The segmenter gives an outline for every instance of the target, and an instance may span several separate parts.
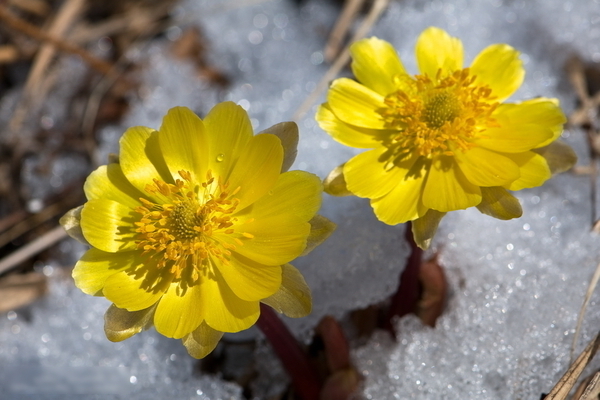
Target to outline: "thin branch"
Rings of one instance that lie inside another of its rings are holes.
[[[570,366],[566,373],[561,378],[548,395],[543,400],[565,400],[586,366],[589,364],[596,353],[600,345],[600,332],[592,340],[585,349],[574,362]]]
[[[15,16],[3,6],[0,6],[0,20],[4,22],[12,28],[42,42],[48,43],[54,46],[61,51],[79,56],[94,69],[103,74],[109,74],[112,68],[111,64],[94,56],[81,47],[72,44],[62,39],[46,33],[37,27]]]
[[[14,268],[31,257],[50,247],[67,236],[66,232],[61,225],[39,237],[2,259],[0,259],[0,275]]]
[[[306,113],[316,101],[320,95],[327,87],[330,81],[337,76],[350,59],[349,46],[348,44],[340,54],[333,65],[329,69],[322,78],[315,89],[300,106],[295,113],[292,119],[298,122]],[[363,38],[368,32],[388,5],[390,0],[376,0],[365,19],[351,39],[350,44]]]

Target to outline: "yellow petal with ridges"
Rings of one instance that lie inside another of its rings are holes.
[[[399,181],[403,179],[416,162],[417,156],[412,157],[396,166],[387,168],[383,161],[384,155],[390,151],[386,147],[381,147],[376,149],[370,150],[357,155],[348,161],[344,166],[343,171],[348,190],[359,197],[368,198],[378,198],[384,196],[388,193],[396,186]]]
[[[249,234],[252,238],[240,237],[243,245],[239,245],[230,234],[218,233],[213,233],[214,239],[222,243],[228,243],[236,247],[235,252],[255,261],[267,265],[280,265],[288,262],[299,256],[306,247],[306,240],[310,231],[310,223],[297,219],[290,218],[283,220],[277,216],[268,218],[256,219],[236,226],[236,232]]]
[[[175,107],[170,109],[164,118],[159,133],[159,141],[163,156],[172,176],[176,179],[180,179],[178,171],[185,171],[190,172],[193,180],[197,182],[201,182],[205,179],[208,166],[208,139],[205,132],[204,124],[200,118],[188,108],[184,107]]]
[[[205,318],[206,323],[213,329],[224,332],[237,332],[247,329],[255,323],[260,315],[259,302],[251,301],[245,301],[237,297],[231,290],[220,275],[212,279],[207,279],[202,282],[202,290],[200,302],[194,305]]]
[[[385,196],[371,200],[371,205],[378,219],[383,222],[389,225],[394,225],[416,219],[423,215],[427,210],[421,203],[421,198],[425,181],[424,177],[406,176],[397,182],[396,186],[388,193]]]
[[[219,299],[216,298],[210,299],[203,293],[206,289],[204,278],[202,283],[197,283],[193,285],[188,285],[179,281],[173,282],[159,301],[154,318],[154,324],[157,331],[163,335],[171,338],[180,339],[195,330],[201,324],[205,317],[203,310],[204,302],[219,304]],[[211,281],[211,278],[205,278],[206,281]]]
[[[537,144],[543,142],[552,137],[552,131],[547,127],[540,124],[530,123],[532,124],[507,124],[500,127],[495,127],[487,129],[473,142],[478,146],[495,151],[507,153],[518,153],[530,150],[538,146]]]
[[[191,356],[197,359],[202,359],[212,352],[216,347],[223,335],[223,332],[218,331],[211,328],[204,322],[202,322],[199,327],[182,338],[182,342]]]
[[[277,216],[284,221],[288,216],[295,220],[308,221],[316,214],[321,205],[321,198],[322,186],[320,178],[313,174],[303,171],[290,171],[280,175],[275,185],[267,194],[263,196],[251,206],[239,213],[234,213],[234,216],[241,218],[252,218],[257,220]]]
[[[488,187],[486,188],[481,188],[482,194],[482,202],[476,206],[481,213],[503,220],[507,220],[520,217],[522,214],[522,208],[517,198],[511,195],[506,189],[499,187]]]
[[[497,101],[501,102],[511,96],[521,85],[525,75],[525,71],[519,58],[519,52],[512,47],[506,44],[495,44],[487,47],[479,53],[470,67],[471,75],[478,76],[474,84],[483,85],[488,85],[492,91],[492,96],[497,97]]]
[[[547,162],[551,172],[553,174],[561,173],[567,171],[575,165],[577,161],[577,157],[573,149],[565,143],[559,141],[555,141],[546,146],[532,150],[534,152],[541,155]]]
[[[280,289],[274,294],[269,297],[262,300],[261,302],[271,307],[278,312],[292,318],[299,318],[307,316],[312,311],[312,301],[311,292],[302,275],[295,267],[290,264],[286,264],[282,266],[283,276]]]
[[[297,149],[299,138],[298,125],[294,122],[282,122],[268,128],[263,131],[259,132],[259,134],[270,134],[274,135],[280,139],[284,155],[281,169],[281,173],[287,172],[291,167],[294,162],[297,155]]]
[[[322,243],[334,232],[336,228],[336,224],[324,217],[320,215],[315,215],[309,222],[311,226],[310,234],[307,239],[306,247],[300,256],[303,256],[309,253],[315,248]]]
[[[476,185],[485,187],[507,185],[520,177],[519,167],[510,158],[492,151],[479,147],[474,147],[465,151],[459,149],[453,148],[454,156],[456,163],[470,183]]]
[[[538,124],[548,128],[552,131],[552,137],[546,140],[546,144],[558,138],[563,130],[563,126],[567,121],[566,117],[560,107],[557,99],[549,98],[539,97],[516,103],[507,103],[499,105],[492,115],[501,125],[510,124],[515,127],[519,125],[532,124]],[[538,145],[545,145],[544,142]]]
[[[339,196],[339,197],[352,195],[352,193],[348,190],[346,181],[343,172],[345,163],[338,166],[328,174],[328,176],[323,180],[324,192],[333,196]]]
[[[115,252],[133,250],[137,248],[134,240],[137,234],[135,231],[134,221],[135,214],[132,209],[115,201],[103,199],[93,199],[85,203],[81,213],[81,226],[85,239],[94,247],[107,252]]]
[[[113,302],[117,307],[126,309],[129,311],[138,311],[154,305],[168,289],[174,276],[167,271],[160,271],[156,265],[142,265],[142,260],[138,259],[139,264],[133,269],[118,272],[107,278],[103,291],[103,295],[109,300]]]
[[[119,342],[129,338],[142,331],[150,328],[153,324],[154,306],[138,311],[132,312],[119,308],[112,304],[107,310],[104,317],[105,322],[104,329],[105,334],[108,339],[113,342]]]
[[[532,122],[542,123],[550,128],[553,132],[553,136],[545,141],[537,145],[537,148],[546,146],[558,139],[563,131],[564,125],[567,121],[566,117],[560,106],[558,99],[554,98],[550,98],[538,97],[540,98],[531,99],[518,104],[523,105],[531,105],[527,113]]]
[[[251,123],[247,113],[243,108],[232,102],[224,102],[216,105],[206,116],[204,120],[204,124],[209,143],[209,163],[208,168],[212,170],[213,176],[219,176],[225,181],[229,178],[229,174],[240,156],[246,152],[246,145],[253,135],[253,131]]]
[[[237,210],[242,210],[246,207],[265,195],[272,190],[278,179],[280,174],[283,158],[283,149],[280,141],[276,136],[268,134],[265,134],[252,137],[245,148],[245,152],[240,156],[232,171],[228,182],[230,190],[235,190],[239,187],[239,192],[234,196],[240,200]]]
[[[547,162],[541,155],[533,152],[526,152],[522,153],[509,155],[512,160],[516,162],[520,170],[520,178],[509,185],[503,186],[513,191],[540,186],[551,177],[551,172]]]
[[[91,247],[76,264],[72,272],[72,274],[76,286],[86,294],[95,295],[102,295],[102,290],[105,285],[107,279],[120,271],[130,268],[136,261],[136,252],[129,252],[111,253],[105,252]]]
[[[350,53],[352,57],[351,69],[359,82],[378,93],[384,96],[397,90],[394,79],[398,75],[404,75],[406,72],[393,46],[389,42],[373,37],[357,41],[350,46]]]
[[[425,185],[422,201],[424,206],[441,212],[445,212],[469,208],[478,204],[481,200],[481,192],[479,187],[469,182],[451,158],[444,156],[439,156],[432,164]]]
[[[381,141],[387,133],[387,131],[363,128],[346,123],[340,120],[332,111],[328,103],[325,103],[319,106],[315,117],[320,127],[330,135],[335,140],[349,147],[362,148],[374,148],[381,145]]]
[[[218,268],[227,284],[236,296],[245,301],[257,301],[269,296],[276,292],[281,284],[281,267],[278,265],[263,265],[234,252],[230,258],[228,263],[216,263]]]
[[[353,80],[346,78],[342,78],[334,80],[327,95],[327,101],[334,115],[342,121],[355,126],[372,129],[385,129],[385,124],[383,119],[377,110],[385,108],[384,97],[370,89]]]
[[[148,184],[152,184],[154,179],[158,179],[169,183],[173,182],[170,172],[164,161],[159,143],[158,132],[150,128],[138,126],[130,128],[124,133],[119,142],[120,148],[119,163],[125,176],[129,182],[141,192],[147,194],[145,189]]]
[[[433,209],[429,209],[423,216],[413,221],[411,227],[415,242],[420,248],[424,250],[428,249],[442,219],[447,213],[437,211]]]
[[[120,165],[116,163],[101,166],[91,173],[86,180],[84,186],[84,191],[88,200],[95,199],[105,199],[112,200],[131,208],[135,208],[141,205],[139,198],[146,196],[133,186],[127,179],[123,173]]]
[[[457,38],[451,36],[442,29],[435,27],[429,27],[421,33],[417,41],[416,48],[416,55],[417,61],[421,74],[426,75],[433,81],[436,77],[440,68],[442,71],[441,79],[462,68],[463,62],[463,49],[462,42]]]

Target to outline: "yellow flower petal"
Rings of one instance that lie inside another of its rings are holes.
[[[384,98],[379,94],[353,80],[345,78],[334,80],[327,95],[327,101],[333,113],[342,121],[349,124],[360,127],[374,129],[385,129],[385,124],[383,119],[377,110],[386,107],[383,102]]]
[[[237,210],[242,210],[246,207],[265,195],[271,190],[276,183],[280,174],[283,158],[283,149],[280,141],[275,135],[264,134],[252,137],[231,172],[228,183],[231,190],[235,190],[239,187],[239,192],[234,196],[240,200]]]
[[[343,172],[345,163],[340,165],[330,172],[323,182],[325,192],[333,196],[348,196],[353,194],[347,188],[347,184]]]
[[[551,177],[551,172],[547,162],[542,156],[533,152],[525,152],[523,153],[507,155],[520,167],[520,178],[509,185],[504,186],[508,189],[513,191],[540,186],[548,179]]]
[[[173,181],[170,173],[164,161],[161,150],[159,145],[158,132],[149,128],[139,126],[130,128],[125,132],[120,140],[120,151],[119,162],[123,172],[129,182],[140,191],[145,193],[146,185],[151,184],[155,178],[170,183]]]
[[[214,176],[220,176],[226,181],[230,172],[240,155],[246,152],[246,145],[253,135],[253,129],[249,118],[245,110],[241,107],[232,102],[224,102],[216,105],[206,116],[204,120],[204,124],[209,143],[210,157],[208,166],[211,170]]]
[[[559,141],[555,141],[546,146],[532,150],[534,152],[541,155],[547,162],[551,172],[553,174],[561,173],[567,171],[575,165],[577,161],[577,156],[571,147]]]
[[[201,359],[205,357],[214,350],[224,333],[211,328],[204,322],[202,322],[199,327],[182,338],[182,342],[191,356],[197,359]]]
[[[159,141],[161,150],[165,161],[171,173],[174,178],[179,178],[178,171],[182,171],[190,172],[194,181],[201,181],[205,179],[208,166],[208,139],[205,132],[204,124],[200,118],[189,109],[185,107],[175,107],[170,109],[164,118],[159,133]]]
[[[126,309],[129,311],[138,311],[149,307],[157,302],[168,288],[174,276],[167,271],[160,271],[155,265],[151,265],[147,260],[146,264],[142,264],[142,259],[137,258],[138,264],[125,271],[120,271],[107,278],[105,284],[103,291],[103,295],[109,300],[113,302],[117,307]]]
[[[206,278],[202,283],[191,285],[187,285],[177,281],[172,283],[165,294],[160,299],[156,311],[154,319],[154,323],[156,330],[164,336],[179,339],[192,332],[201,324],[205,317],[204,310],[207,301],[210,305],[217,305],[220,301],[217,297],[219,293],[212,293],[216,298],[211,298],[204,292],[207,288],[206,282],[212,282],[211,278]]]
[[[381,160],[385,153],[390,152],[386,147],[381,147],[376,149],[370,150],[357,155],[348,161],[344,166],[344,175],[348,190],[359,197],[368,198],[378,198],[384,196],[392,190],[406,175],[415,163],[418,157],[413,157],[390,168],[385,168],[385,164]]]
[[[414,241],[420,248],[425,250],[428,249],[442,219],[447,214],[433,209],[429,209],[423,216],[413,221],[411,225]]]
[[[487,128],[474,143],[487,148],[498,151],[512,153],[524,152],[548,143],[557,138],[562,131],[562,127],[566,120],[564,115],[556,103],[548,99],[535,99],[515,104],[501,104],[494,113],[493,117],[501,127]]]
[[[78,207],[70,210],[61,217],[59,221],[60,225],[64,228],[66,232],[70,237],[75,239],[81,243],[86,245],[91,246],[84,236],[81,227],[81,213],[83,206]]]
[[[234,214],[234,216],[247,218],[249,217],[259,220],[277,215],[282,221],[290,217],[295,221],[308,221],[316,214],[321,205],[321,199],[322,185],[320,180],[316,175],[302,171],[290,171],[280,175],[274,187],[264,196],[255,202],[251,208],[248,208],[239,213]]]
[[[474,147],[463,152],[461,149],[453,149],[455,161],[469,182],[475,185],[485,187],[507,185],[520,177],[519,167],[510,158],[489,150],[479,147]]]
[[[84,191],[88,200],[95,199],[106,199],[115,201],[130,208],[134,208],[140,206],[139,197],[146,197],[129,182],[123,173],[120,165],[116,163],[101,166],[89,175],[84,185]]]
[[[421,204],[420,199],[421,198],[425,181],[423,176],[406,176],[397,182],[396,186],[388,193],[382,197],[371,200],[371,205],[378,219],[383,222],[390,225],[394,225],[416,219],[420,217],[426,212],[426,208]]]
[[[489,215],[495,218],[503,220],[507,220],[520,217],[522,214],[522,208],[518,200],[503,188],[499,187],[491,187],[487,188],[481,188],[482,194],[482,202],[477,206],[478,210],[484,214]]]
[[[206,323],[212,328],[219,331],[228,332],[237,332],[247,329],[255,323],[260,315],[259,302],[241,300],[232,292],[220,275],[217,279],[206,279],[202,284],[202,297],[200,303],[195,304],[195,307],[199,309],[200,313],[205,316]]]
[[[271,134],[276,136],[280,139],[284,155],[281,170],[282,173],[288,171],[294,162],[297,155],[297,149],[299,138],[298,125],[294,122],[283,122],[272,126],[263,131],[259,132],[259,134]]]
[[[424,206],[441,212],[445,212],[463,209],[477,205],[481,200],[481,192],[479,187],[471,183],[467,180],[451,158],[439,156],[432,164],[426,182],[422,200]]]
[[[537,124],[545,126],[552,131],[552,136],[541,143],[537,143],[535,147],[542,147],[548,145],[559,137],[563,130],[564,125],[567,121],[567,118],[560,107],[557,99],[552,99],[544,97],[539,97],[534,99],[528,100],[515,104],[506,104],[507,107],[513,106],[516,110],[511,110],[506,113],[514,124],[519,121],[522,124]]]
[[[516,125],[510,124],[503,127],[486,129],[482,136],[473,142],[477,145],[491,150],[508,153],[518,153],[530,150],[535,147],[539,143],[546,140],[548,138],[552,137],[552,132],[549,128],[539,124],[524,124]]]
[[[442,72],[442,79],[455,71],[462,69],[463,61],[463,49],[462,42],[457,38],[451,36],[441,28],[431,27],[423,31],[417,40],[416,49],[416,55],[419,68],[421,74],[426,75],[433,80],[436,78],[439,68]]]
[[[136,249],[136,245],[134,241],[136,234],[133,223],[134,213],[130,208],[114,201],[103,199],[93,199],[85,203],[81,213],[81,227],[85,238],[91,245],[101,250],[108,252],[115,252],[132,250]]]
[[[299,256],[306,247],[306,239],[310,231],[310,224],[301,220],[290,217],[283,219],[278,216],[259,219],[239,225],[237,229],[240,233],[244,232],[251,235],[252,239],[242,238],[243,245],[238,245],[230,235],[222,234],[214,234],[215,240],[236,246],[235,252],[263,264],[272,265],[280,265],[290,261]]]
[[[302,253],[301,256],[307,255],[309,253],[315,248],[322,243],[334,232],[336,228],[336,224],[324,217],[320,215],[315,215],[309,222],[311,226],[310,233],[307,239],[306,247]]]
[[[382,141],[387,131],[362,128],[345,123],[335,116],[328,103],[323,103],[318,109],[315,118],[321,128],[325,131],[335,140],[349,147],[364,148],[373,148],[381,145],[380,140]]]
[[[104,317],[105,321],[104,329],[106,337],[113,342],[119,342],[129,338],[142,331],[148,329],[152,326],[153,317],[155,310],[154,306],[138,311],[132,312],[119,308],[112,304],[107,310]]]
[[[278,264],[273,266],[261,264],[235,253],[233,253],[229,263],[215,263],[226,282],[236,296],[245,301],[257,301],[269,296],[276,292],[281,284],[281,268]]]
[[[299,318],[310,314],[312,307],[312,299],[310,290],[301,273],[295,267],[290,264],[286,264],[282,266],[283,276],[280,289],[274,294],[269,297],[262,300],[261,302],[271,307],[278,312],[292,318]]]
[[[502,101],[511,96],[521,85],[525,75],[525,71],[519,58],[519,52],[510,46],[505,44],[495,44],[489,46],[480,52],[473,62],[470,68],[473,75],[477,77],[476,84],[487,84],[492,90],[492,94],[497,97],[497,101]]]
[[[395,76],[407,74],[393,46],[390,43],[372,36],[371,38],[359,40],[351,45],[350,50],[352,58],[351,68],[358,81],[367,87],[384,96],[395,91],[397,88],[394,81]]]
[[[136,252],[107,253],[91,247],[76,264],[72,272],[72,274],[76,286],[86,294],[95,295],[102,295],[102,290],[107,279],[118,272],[131,267],[136,260]]]

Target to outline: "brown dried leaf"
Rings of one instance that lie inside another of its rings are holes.
[[[331,372],[334,372],[348,368],[351,366],[349,350],[350,350],[348,342],[342,329],[337,320],[330,316],[326,316],[321,319],[316,329],[316,333],[322,338],[325,348],[325,354],[328,367]]]
[[[45,275],[35,272],[24,274],[14,274],[6,276],[0,279],[0,312],[6,312],[29,304],[44,295],[47,289],[47,281]]]
[[[422,293],[416,308],[415,313],[421,320],[425,324],[434,328],[437,318],[441,315],[443,311],[447,290],[447,283],[443,268],[438,264],[437,257],[422,263],[419,270],[419,278],[422,288]]]
[[[337,371],[327,378],[324,384],[319,397],[322,400],[346,400],[351,398],[358,388],[360,381],[360,374],[353,368],[348,368]]]

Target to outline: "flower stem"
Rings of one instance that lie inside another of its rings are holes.
[[[282,321],[275,313],[273,309],[261,303],[261,313],[259,318],[257,324],[275,351],[291,379],[295,392],[301,400],[309,400],[318,399],[321,391],[321,383],[316,371],[311,364],[306,354],[302,349],[297,341]]]
[[[396,317],[401,317],[414,311],[419,298],[420,287],[419,280],[419,271],[422,260],[423,250],[418,247],[415,242],[413,236],[410,221],[406,226],[405,237],[409,244],[412,250],[411,254],[407,260],[405,268],[401,275],[397,290],[392,297],[387,317],[383,327],[396,337],[396,333],[393,323]]]

